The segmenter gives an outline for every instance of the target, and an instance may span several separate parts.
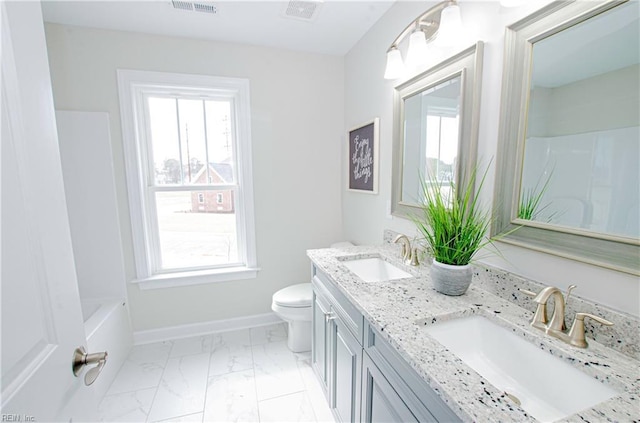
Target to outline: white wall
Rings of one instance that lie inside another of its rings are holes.
[[[262,47],[47,24],[46,29],[56,108],[65,110],[104,111],[110,114],[113,158],[127,282],[135,276],[125,176],[116,75],[117,68],[250,78],[255,202],[258,264],[262,269],[256,279],[185,287],[142,291],[136,285],[127,285],[134,331],[259,314],[269,312],[272,293],[285,285],[309,281],[309,264],[305,254],[305,249],[322,247],[341,238],[340,158],[344,129],[344,61],[342,57],[300,53]]]
[[[94,298],[125,298],[125,276],[113,170],[108,114],[96,112],[79,112],[57,111],[56,117],[65,191],[79,291],[81,299]]]
[[[533,109],[528,118],[538,122],[546,122],[546,127],[535,130],[534,136],[555,136],[598,131],[629,127],[637,127],[640,114],[640,81],[638,77],[640,66],[637,64],[553,88],[535,87],[532,91],[533,99],[531,103]]]
[[[342,212],[345,238],[364,244],[376,244],[381,242],[383,229],[387,228],[412,235],[417,232],[408,220],[389,216],[391,196],[393,86],[400,81],[387,81],[383,79],[386,49],[405,26],[435,3],[400,1],[392,7],[345,57],[345,126],[349,127],[377,116],[380,117],[380,180],[379,195],[373,196],[343,191]],[[494,257],[483,260],[488,263],[540,282],[565,288],[572,283],[578,284],[577,295],[635,315],[640,315],[640,286],[637,277],[517,247],[499,244],[504,259]],[[497,155],[497,148],[503,54],[504,28],[546,4],[549,0],[528,1],[521,8],[509,9],[501,8],[498,2],[467,1],[461,2],[462,18],[466,27],[479,39],[485,42],[478,148],[478,156],[485,164]],[[488,183],[482,193],[483,202],[487,205],[492,203],[493,183]],[[495,170],[493,166],[487,180],[494,180]],[[346,164],[343,156],[343,169]]]

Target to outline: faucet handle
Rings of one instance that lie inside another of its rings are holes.
[[[569,333],[569,341],[572,345],[583,348],[586,348],[588,344],[587,343],[585,337],[585,333],[584,318],[590,318],[597,322],[606,326],[612,326],[613,323],[605,319],[595,315],[589,313],[577,312],[573,324]]]
[[[521,288],[519,288],[519,291],[526,295],[531,297],[534,298],[537,296],[537,293],[536,293],[532,291]]]
[[[549,320],[547,314],[546,302],[545,304],[538,304],[531,323],[531,326],[544,330]],[[517,289],[524,294],[532,298],[536,298],[538,294],[532,291],[522,288]]]
[[[589,318],[603,325],[608,326],[612,326],[615,324],[599,316],[588,313],[580,312],[576,314],[575,319],[578,320],[584,320],[585,318]]]

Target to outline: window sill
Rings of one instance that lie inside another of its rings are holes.
[[[260,268],[254,267],[234,267],[232,268],[216,269],[193,271],[179,272],[154,275],[146,278],[134,279],[131,283],[138,285],[141,290],[146,290],[167,288],[188,286],[238,280],[256,278]]]

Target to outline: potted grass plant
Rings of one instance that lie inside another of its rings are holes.
[[[429,254],[433,255],[433,262],[431,268],[431,279],[436,291],[448,295],[456,296],[464,294],[470,285],[472,278],[471,262],[478,251],[492,242],[486,235],[492,220],[490,213],[481,208],[478,194],[484,183],[488,169],[484,172],[478,181],[477,168],[472,171],[470,176],[463,186],[458,186],[454,183],[444,185],[442,181],[430,182],[422,180],[423,198],[419,205],[421,210],[412,216],[412,220],[423,237]]]

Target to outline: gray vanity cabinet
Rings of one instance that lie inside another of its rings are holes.
[[[330,389],[331,407],[338,421],[343,422],[356,422],[360,420],[360,394],[362,354],[362,348],[360,344],[345,326],[339,316],[330,322],[330,355],[329,359],[330,367]]]
[[[312,269],[313,277],[312,365],[320,381],[335,417],[340,422],[459,422],[460,420],[435,392],[382,336],[365,320],[363,316],[331,280],[314,265]]]
[[[366,322],[364,330],[364,356],[362,406],[362,422],[382,422],[386,421],[407,422],[413,421],[422,422],[460,422],[461,420],[444,402],[439,396],[380,334]]]
[[[322,294],[318,294],[314,286],[312,309],[312,350],[311,359],[312,365],[319,379],[326,397],[328,397],[328,381],[329,371],[327,362],[329,342],[329,324],[328,317],[330,314],[330,306],[327,300]]]
[[[363,360],[362,405],[362,410],[361,421],[366,422],[420,422],[418,420],[396,392],[393,387],[384,376],[368,355],[364,354]]]
[[[362,346],[363,320],[362,316],[344,296],[320,273],[314,267],[313,290],[312,365],[323,387],[331,409],[339,422],[356,422],[360,420],[360,403],[362,359]]]

